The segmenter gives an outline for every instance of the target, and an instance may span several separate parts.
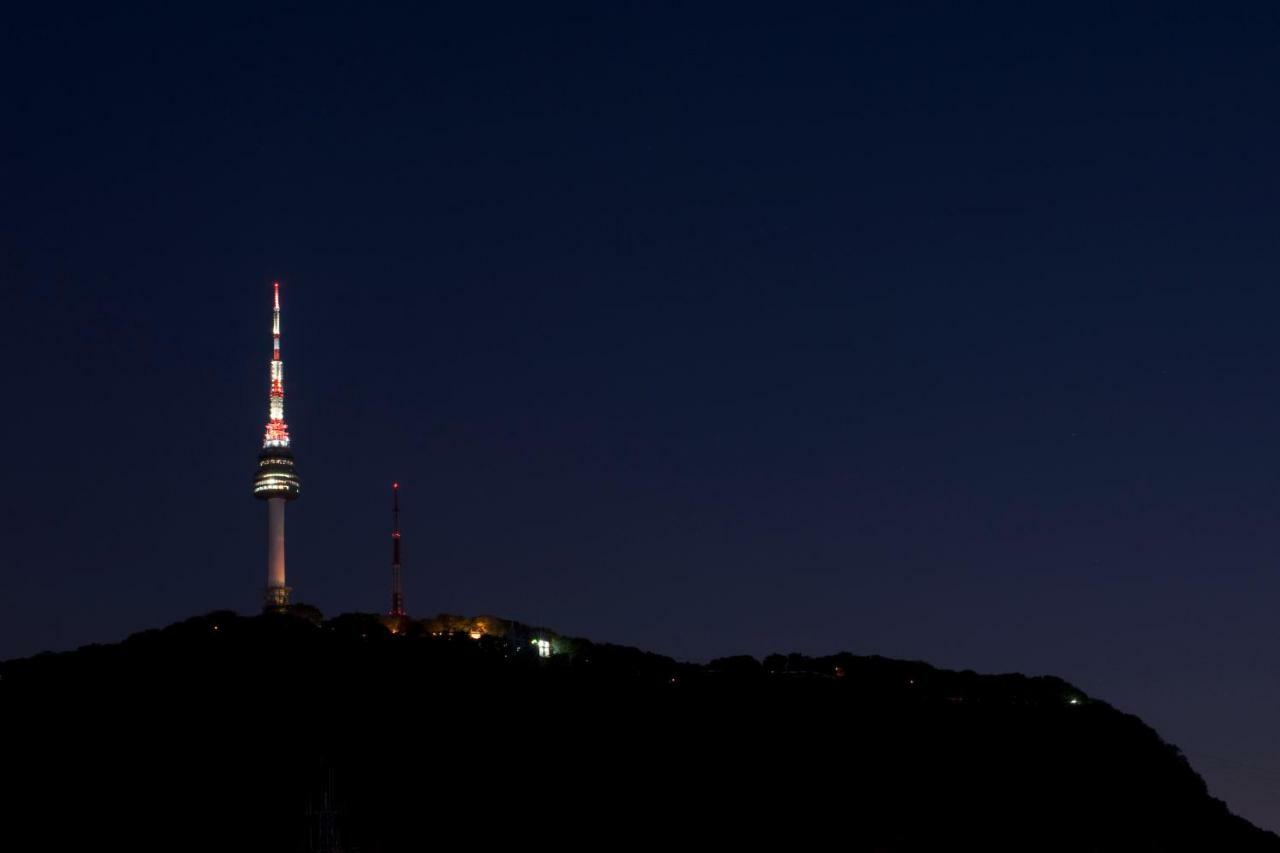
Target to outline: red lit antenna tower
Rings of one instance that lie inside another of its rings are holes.
[[[391,617],[402,618],[407,615],[404,605],[402,585],[401,554],[401,536],[399,520],[398,483],[393,483],[393,518],[392,541],[392,601],[390,613]]]

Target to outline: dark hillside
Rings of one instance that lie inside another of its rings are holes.
[[[245,618],[219,612],[103,646],[0,663],[0,704],[11,740],[2,771],[8,792],[0,841],[34,835],[38,842],[6,849],[202,849],[287,851],[324,848],[320,836],[339,835],[344,850],[380,851],[502,847],[768,844],[793,849],[820,843],[853,849],[1280,850],[1280,840],[1230,814],[1172,746],[1143,724],[1057,679],[944,671],[921,663],[851,655],[735,657],[695,666],[633,649],[565,637],[492,617],[404,622],[393,634],[379,617],[349,614],[327,621],[299,607],[293,614]]]

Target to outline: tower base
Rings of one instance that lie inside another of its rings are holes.
[[[282,610],[288,607],[290,598],[291,588],[286,586],[281,586],[277,587],[266,587],[264,597],[264,611],[273,611]]]

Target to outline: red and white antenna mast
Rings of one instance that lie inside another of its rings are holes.
[[[271,382],[269,396],[269,417],[264,438],[264,447],[289,447],[288,428],[284,418],[283,363],[281,358],[280,341],[281,335],[279,282],[274,282],[274,301],[272,333],[273,337],[273,349],[271,365]]]

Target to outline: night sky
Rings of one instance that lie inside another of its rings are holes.
[[[390,481],[402,482],[406,598],[411,613],[490,613],[699,661],[734,652],[874,653],[987,672],[1055,673],[1157,727],[1239,814],[1280,831],[1280,173],[1280,11],[1271,4],[1124,4],[1125,11],[1073,3],[645,4],[461,4],[418,10],[172,8],[9,8],[0,35],[0,353],[3,370],[0,658],[107,641],[218,608],[255,612],[264,586],[266,509],[249,492],[267,413],[271,281],[282,281],[286,407],[303,493],[288,509],[288,570],[295,597],[331,613],[388,608]]]

